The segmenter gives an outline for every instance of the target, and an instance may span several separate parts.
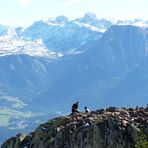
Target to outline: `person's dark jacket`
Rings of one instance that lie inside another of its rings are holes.
[[[74,103],[72,106],[72,113],[75,112],[79,112],[78,109],[78,103]]]

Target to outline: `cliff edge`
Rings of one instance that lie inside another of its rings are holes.
[[[137,109],[129,108],[123,108],[119,109],[114,107],[109,107],[109,108],[93,111],[89,113],[78,113],[67,116],[60,117],[50,120],[46,123],[42,124],[33,132],[28,135],[23,134],[19,134],[7,140],[2,144],[1,148],[133,148],[138,138],[138,135],[141,130],[143,130],[145,135],[148,136],[148,108],[135,108]]]

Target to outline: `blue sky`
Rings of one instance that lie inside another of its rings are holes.
[[[91,12],[96,14],[98,18],[107,18],[124,19],[128,19],[141,18],[147,20],[148,20],[148,0],[0,0],[0,24],[3,24],[15,26],[23,26],[32,24],[35,21],[43,19],[44,20],[48,20],[49,17],[53,17],[61,15],[64,15],[71,19],[74,18],[82,16],[87,12]]]

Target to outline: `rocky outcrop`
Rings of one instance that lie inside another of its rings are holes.
[[[7,141],[3,143],[2,148],[25,148],[23,147],[30,148],[133,148],[137,140],[139,131],[142,129],[144,129],[145,134],[148,135],[148,108],[135,108],[137,109],[129,108],[124,108],[120,109],[113,107],[108,107],[110,108],[97,110],[89,113],[80,113],[72,114],[68,116],[61,117],[50,120],[48,122],[41,125],[33,132],[28,135],[20,134],[7,140]]]

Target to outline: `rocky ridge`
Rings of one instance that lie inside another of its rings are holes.
[[[138,137],[138,133],[143,129],[146,135],[148,136],[148,108],[140,108],[136,107],[135,109],[131,108],[123,108],[119,109],[114,107],[108,107],[110,108],[96,110],[89,113],[78,113],[56,118],[48,121],[47,123],[42,124],[33,132],[28,135],[23,134],[19,134],[15,137],[9,139],[3,143],[2,148],[25,148],[23,147],[32,148],[129,148],[127,147],[133,148],[136,142]]]

